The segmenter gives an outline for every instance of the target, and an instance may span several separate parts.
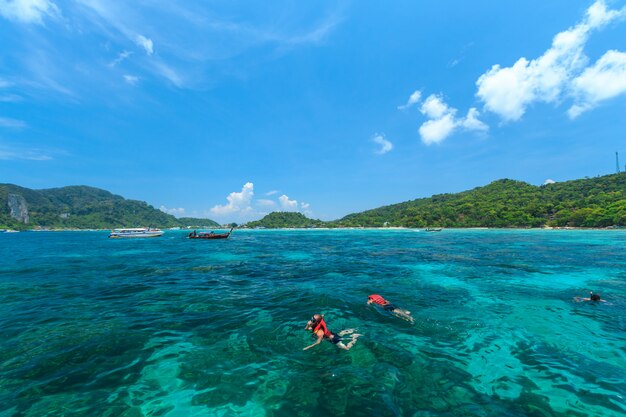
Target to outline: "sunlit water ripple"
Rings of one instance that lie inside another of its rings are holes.
[[[437,234],[406,230],[372,231],[363,230],[307,231],[236,231],[230,239],[219,241],[188,241],[183,232],[168,232],[161,238],[141,240],[109,240],[104,232],[23,233],[0,234],[0,416],[336,416],[624,416],[626,412],[626,233],[621,231],[539,231],[445,230]],[[331,330],[354,328],[364,335],[350,352],[341,351],[326,342],[309,351],[301,350],[313,340],[302,328],[314,312],[324,313]],[[414,313],[415,325],[399,320],[366,305],[367,295],[376,292]],[[573,302],[573,296],[586,296],[591,289],[599,292],[610,302],[599,304]]]

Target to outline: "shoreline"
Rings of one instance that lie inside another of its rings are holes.
[[[581,227],[555,227],[527,228],[505,227],[501,228],[493,227],[465,227],[467,228],[456,227],[444,228],[440,231],[435,232],[427,231],[425,227],[420,228],[400,227],[337,227],[333,228],[327,227],[305,228],[289,227],[283,228],[264,228],[260,229],[254,228],[235,228],[233,232],[250,231],[256,232],[271,231],[330,231],[334,230],[341,231],[354,230],[387,231],[408,231],[434,233],[449,231],[474,231],[478,230],[501,231],[595,231],[626,231],[626,227],[587,228]],[[6,233],[29,232],[37,233],[56,232],[109,232],[113,229],[108,228],[102,229],[91,229],[61,228],[59,229],[31,229],[21,230],[7,229],[0,232],[0,234]],[[186,232],[192,229],[160,229],[166,232]],[[202,228],[202,230],[206,229],[219,230],[225,227],[217,227],[215,228]]]

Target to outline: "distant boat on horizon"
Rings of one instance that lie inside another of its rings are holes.
[[[188,238],[191,239],[206,239],[204,240],[213,239],[225,239],[229,237],[232,232],[234,228],[231,228],[228,232],[224,233],[216,233],[212,231],[210,232],[201,232],[197,233],[195,229],[193,232],[189,233]]]
[[[142,238],[157,237],[162,236],[164,232],[157,228],[122,228],[120,229],[115,229],[110,233],[109,238]]]

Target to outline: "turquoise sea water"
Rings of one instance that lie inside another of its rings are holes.
[[[161,238],[139,240],[109,240],[105,232],[16,233],[0,235],[0,416],[419,416],[625,416],[626,407],[626,231],[534,231],[457,230],[429,233],[409,230],[371,231],[363,230],[307,231],[236,231],[228,241],[189,241],[182,232],[168,232]],[[331,331],[355,327],[363,335],[348,353],[326,342],[306,352],[301,349],[314,341],[302,328],[313,313],[324,313]],[[414,313],[414,325],[366,305],[367,295],[377,293]],[[573,302],[573,296],[587,296],[590,289],[601,293],[608,303]]]

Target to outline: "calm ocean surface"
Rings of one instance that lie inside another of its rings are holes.
[[[237,231],[226,241],[188,241],[184,232],[170,231],[161,238],[138,240],[109,240],[105,232],[0,233],[0,417],[19,416],[177,416],[626,416],[626,231],[541,231],[447,230],[435,234],[408,230],[370,231],[366,230],[304,231]],[[314,339],[302,329],[312,313],[324,313],[330,330],[355,328],[363,335],[348,353],[326,342],[308,351],[301,350]],[[366,305],[367,295],[377,293],[414,313],[414,325]],[[574,296],[587,296],[590,289],[601,293],[608,303],[573,302]]]

